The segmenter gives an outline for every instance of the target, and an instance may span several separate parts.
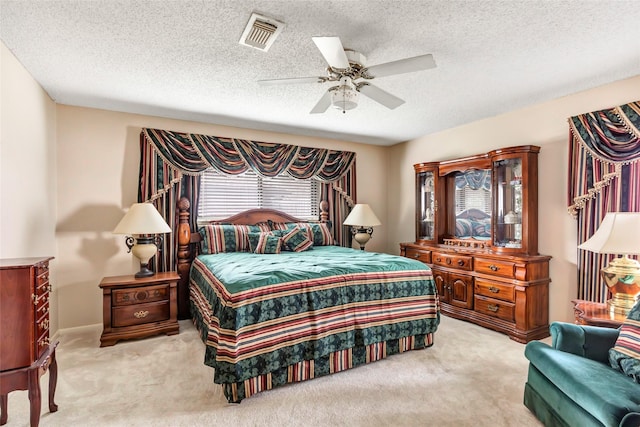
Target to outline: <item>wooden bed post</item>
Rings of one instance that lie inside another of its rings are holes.
[[[329,218],[329,213],[328,211],[329,205],[328,201],[324,200],[322,201],[321,201],[319,206],[320,208],[320,221],[323,222],[327,222]]]
[[[190,211],[190,203],[188,199],[183,197],[179,201],[177,206],[179,213],[178,237],[177,270],[180,277],[177,287],[178,305],[178,319],[186,319],[190,318],[189,289],[189,272],[191,264],[191,250],[190,246],[191,236],[191,231],[189,221]]]

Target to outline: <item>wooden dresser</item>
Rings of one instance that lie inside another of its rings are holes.
[[[100,339],[101,347],[114,345],[118,341],[124,339],[140,338],[163,333],[170,335],[179,333],[179,325],[177,319],[177,284],[179,277],[176,272],[162,272],[146,278],[136,278],[132,275],[105,277],[99,285],[103,292],[103,332]]]
[[[538,254],[537,155],[540,147],[519,145],[465,158],[418,164],[414,165],[416,177],[416,242],[400,244],[401,255],[427,263],[432,269],[440,300],[442,313],[478,324],[507,334],[511,338],[522,343],[548,336],[549,261],[551,257]]]
[[[53,402],[57,380],[57,367],[55,352],[58,342],[51,343],[49,336],[49,299],[52,288],[49,279],[49,262],[53,257],[39,257],[37,258],[0,259],[0,405],[1,409],[0,424],[7,423],[7,394],[15,390],[28,390],[30,402],[30,423],[32,427],[39,425],[41,402],[39,379],[48,369],[50,373],[49,388],[49,412],[57,412],[57,405]]]

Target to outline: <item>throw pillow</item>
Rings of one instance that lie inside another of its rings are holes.
[[[609,350],[609,360],[612,367],[620,371],[633,378],[635,382],[640,383],[640,300],[638,300],[628,314],[626,319],[620,329],[619,335],[613,348]]]
[[[311,240],[313,241],[314,246],[325,246],[334,244],[334,240],[330,228],[330,223],[325,222],[321,223],[294,222],[288,223],[270,222],[271,230],[291,230],[295,228],[303,228],[307,229]]]
[[[224,252],[241,252],[249,250],[247,235],[248,233],[247,226],[230,225],[222,224],[210,224],[200,228],[199,231],[202,237],[202,254],[214,254]]]
[[[312,239],[314,246],[323,246],[334,245],[334,240],[330,228],[329,224],[325,223],[312,223],[307,225],[311,228]]]
[[[281,250],[282,239],[269,233],[260,233],[258,240],[256,244],[255,248],[252,248],[252,252],[259,254],[279,254]]]
[[[286,248],[291,251],[297,252],[301,252],[312,248],[313,244],[314,244],[310,237],[307,229],[296,227],[290,231],[285,234],[282,238],[283,243]]]

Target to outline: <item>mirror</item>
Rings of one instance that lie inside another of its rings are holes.
[[[475,169],[461,172],[455,172],[453,175],[454,184],[455,212],[455,239],[461,239],[490,240],[491,236],[491,215],[492,211],[491,184],[491,169]]]

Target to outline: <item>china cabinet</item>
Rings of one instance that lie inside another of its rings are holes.
[[[507,334],[516,341],[526,342],[548,336],[548,316],[549,256],[538,254],[537,174],[539,146],[516,146],[462,158],[414,165],[416,180],[416,242],[400,244],[401,254],[428,264],[432,269],[440,300],[442,314],[469,321]]]

